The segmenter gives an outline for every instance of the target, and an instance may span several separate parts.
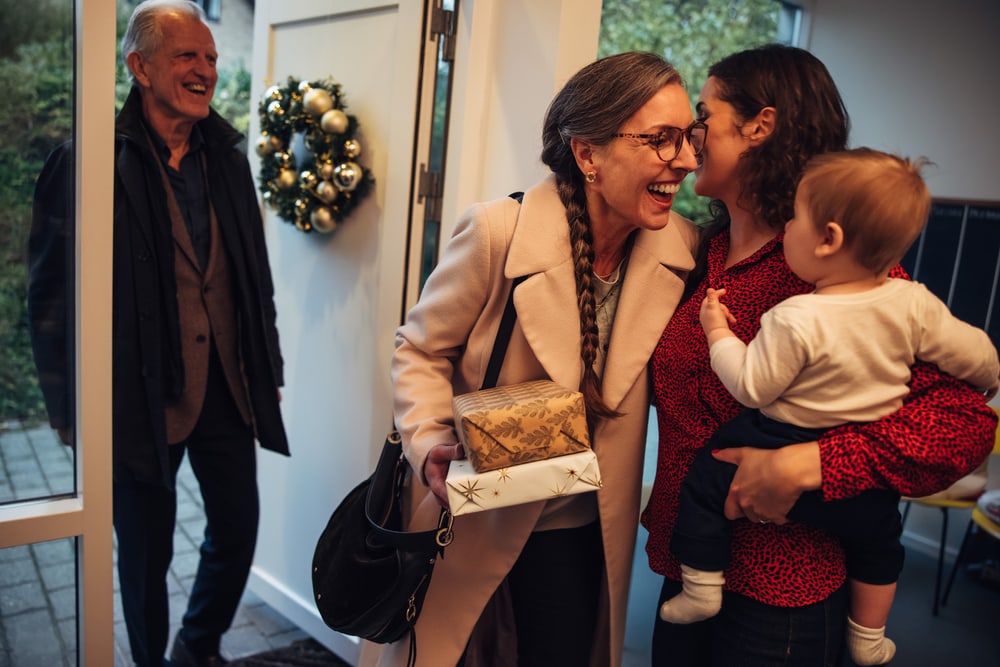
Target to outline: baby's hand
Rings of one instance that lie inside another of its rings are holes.
[[[719,299],[726,294],[726,289],[717,289],[708,288],[700,310],[700,321],[706,334],[719,328],[729,332],[731,326],[736,323],[736,319],[729,310]]]
[[[987,400],[991,400],[995,396],[996,396],[1000,387],[1000,380],[997,380],[989,387],[985,391],[985,396]]]

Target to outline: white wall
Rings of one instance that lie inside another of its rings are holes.
[[[937,0],[815,0],[808,48],[828,66],[842,93],[853,123],[852,145],[872,147],[913,156],[924,155],[938,165],[926,173],[933,196],[999,201],[1000,181],[997,176],[997,157],[1000,152],[1000,69],[1000,3],[995,0],[953,0],[944,4]]]
[[[549,101],[572,74],[595,58],[600,22],[600,0],[460,0],[456,62],[442,224],[442,238],[449,236],[458,214],[473,202],[492,199],[532,186],[548,172],[540,161],[542,120]]]

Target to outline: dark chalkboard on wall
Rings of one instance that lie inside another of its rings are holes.
[[[904,258],[902,264],[914,279],[921,282],[948,304],[954,315],[988,331],[995,345],[1000,346],[1000,323],[998,285],[1000,274],[1000,203],[944,201],[935,201],[925,230]]]

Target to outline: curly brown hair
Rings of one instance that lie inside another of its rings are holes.
[[[818,153],[846,150],[850,128],[849,116],[832,76],[820,60],[804,49],[778,44],[772,44],[731,54],[709,67],[708,75],[716,80],[721,100],[732,105],[738,118],[746,121],[753,118],[765,107],[775,107],[776,125],[768,139],[744,152],[737,168],[740,184],[738,202],[778,232],[793,215],[795,192],[807,162]],[[688,291],[697,286],[703,273],[709,239],[728,228],[731,214],[721,200],[714,200],[708,205],[713,221],[706,226],[695,271],[688,280]]]

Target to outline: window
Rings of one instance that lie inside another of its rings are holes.
[[[209,20],[218,21],[221,19],[221,0],[197,0],[198,4],[200,4],[205,12]]]
[[[72,218],[45,234],[31,235],[32,201],[36,182],[50,152],[74,136],[74,44],[72,0],[55,0],[51,2],[20,4],[4,21],[10,20],[5,41],[10,55],[0,55],[0,70],[4,81],[17,81],[19,86],[0,112],[0,125],[24,129],[0,137],[0,201],[5,201],[0,219],[0,442],[4,443],[0,460],[0,504],[74,493],[74,450],[62,446],[50,424],[71,438],[70,426],[74,419],[74,305],[69,298],[76,263],[73,253],[75,230]],[[51,260],[29,272],[29,245],[37,250],[44,245]],[[71,183],[55,185],[48,191],[56,201],[72,193]],[[34,278],[29,299],[29,274]]]
[[[802,16],[803,12],[801,8],[787,2],[781,2],[778,11],[778,23],[775,41],[782,44],[793,45],[798,45],[800,41],[800,35],[802,24]]]

